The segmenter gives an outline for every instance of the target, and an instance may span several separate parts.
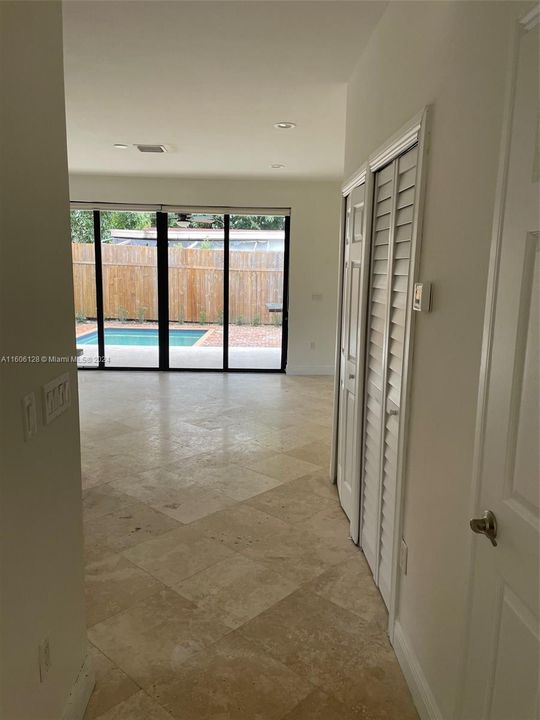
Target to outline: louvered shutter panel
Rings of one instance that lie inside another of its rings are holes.
[[[366,344],[366,376],[364,418],[362,445],[362,520],[361,545],[385,601],[389,604],[391,579],[399,434],[399,414],[401,399],[408,289],[410,280],[410,265],[416,180],[417,148],[415,147],[376,173],[371,254],[371,271]]]
[[[415,147],[396,160],[397,166],[396,176],[397,193],[393,225],[393,233],[391,255],[391,278],[388,297],[390,304],[388,322],[388,335],[385,386],[384,452],[382,459],[382,476],[378,583],[382,595],[388,606],[390,597],[395,509],[399,431],[399,412],[401,403],[402,381],[407,304],[407,296],[409,281],[417,157],[417,148]]]
[[[383,365],[387,300],[387,289],[392,201],[394,190],[393,167],[388,166],[376,174],[373,222],[371,271],[366,344],[366,371],[362,473],[362,522],[361,543],[364,554],[374,574],[377,570],[378,554],[381,434],[384,366]]]

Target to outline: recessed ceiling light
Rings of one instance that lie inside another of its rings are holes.
[[[296,127],[296,124],[292,122],[286,121],[280,121],[282,122],[275,123],[274,126],[277,129],[292,129]]]
[[[270,168],[271,167],[273,169],[281,169],[285,168],[285,166],[284,164],[276,163],[275,164],[271,164]]]
[[[127,149],[128,147],[128,145],[120,143],[115,143],[113,146],[114,148],[119,149]]]

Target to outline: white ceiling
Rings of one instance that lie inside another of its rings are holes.
[[[299,1],[204,2],[124,1],[82,1],[64,2],[64,41],[69,164],[70,172],[208,177],[338,178],[342,176],[347,81],[370,34],[384,10],[386,2]],[[171,151],[164,155],[140,154],[132,145],[136,143],[165,144]],[[277,121],[294,121],[298,128],[281,132],[272,127]],[[113,143],[129,144],[128,150],[113,149]],[[271,170],[271,163],[284,163],[285,169]]]

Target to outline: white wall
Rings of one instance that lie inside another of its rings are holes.
[[[5,720],[59,720],[85,658],[86,648],[83,590],[82,537],[78,408],[75,365],[68,363],[1,363],[0,373],[0,717]],[[73,300],[70,260],[67,169],[63,83],[61,2],[0,2],[0,320],[0,355],[71,355],[74,351]],[[73,382],[72,409],[48,426],[43,425],[40,411],[38,435],[28,443],[23,440],[21,398],[33,390],[41,408],[40,388],[45,382],[69,370]],[[52,667],[44,683],[39,682],[38,645],[47,635],[50,639]]]
[[[506,74],[514,17],[524,7],[512,2],[398,2],[390,4],[371,38],[350,82],[348,101],[346,151],[346,175],[351,174],[378,147],[426,104],[434,106],[421,263],[421,277],[434,283],[434,308],[431,314],[418,317],[415,334],[409,448],[405,493],[404,536],[409,548],[407,575],[402,579],[398,613],[399,626],[433,694],[442,718],[449,720],[454,714],[463,640],[470,532],[468,524],[474,433],[483,316]]]
[[[73,201],[93,201],[251,207],[291,207],[291,231],[288,372],[303,374],[333,374],[335,335],[338,250],[339,246],[340,184],[331,182],[295,182],[232,180],[212,180],[126,176],[71,175],[70,180],[70,196]],[[312,300],[312,294],[322,294],[322,300]],[[310,349],[310,342],[315,342],[315,349]]]

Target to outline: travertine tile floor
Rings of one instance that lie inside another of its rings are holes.
[[[88,633],[98,681],[85,720],[410,720],[418,718],[386,634],[386,612],[361,553],[348,538],[348,524],[339,507],[334,487],[327,482],[332,393],[330,379],[261,375],[125,373],[79,373],[83,464]]]

